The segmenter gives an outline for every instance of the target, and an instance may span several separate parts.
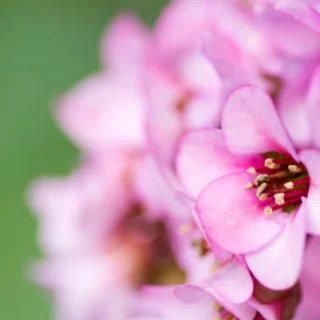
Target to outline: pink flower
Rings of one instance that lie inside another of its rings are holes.
[[[271,100],[265,92],[253,86],[243,86],[230,95],[224,108],[222,118],[222,130],[209,130],[194,132],[186,136],[182,144],[177,164],[179,175],[184,183],[193,195],[198,196],[197,211],[208,240],[236,254],[243,254],[250,270],[261,283],[272,289],[285,289],[293,285],[299,277],[304,247],[306,231],[319,235],[317,219],[319,173],[316,166],[320,155],[316,149],[307,149],[297,152],[280,120]],[[313,137],[317,136],[317,128],[313,127]]]
[[[83,81],[60,100],[57,115],[59,123],[70,137],[83,151],[80,167],[67,178],[46,178],[34,183],[30,192],[30,202],[40,221],[40,242],[47,259],[36,265],[33,277],[39,284],[53,292],[58,317],[77,320],[97,318],[127,320],[142,284],[180,282],[182,273],[173,254],[178,250],[174,245],[175,233],[179,225],[190,220],[190,213],[185,204],[178,199],[161,174],[150,155],[146,139],[145,122],[146,108],[142,86],[143,57],[149,34],[134,17],[123,16],[115,20],[103,44],[102,57],[106,70]]]
[[[310,79],[311,72],[319,60],[320,38],[319,34],[291,16],[275,10],[259,15],[254,15],[252,11],[243,9],[236,1],[188,0],[181,0],[172,2],[163,12],[155,27],[155,34],[148,49],[145,77],[149,110],[147,119],[149,136],[153,153],[165,172],[175,181],[173,164],[179,140],[182,134],[189,130],[219,126],[221,122],[221,110],[226,98],[230,92],[238,86],[250,83],[262,87],[276,99],[280,97],[283,89],[293,82],[298,86]],[[279,31],[274,33],[274,25],[279,25]]]

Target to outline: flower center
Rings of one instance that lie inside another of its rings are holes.
[[[292,157],[275,152],[270,152],[263,155],[265,160],[264,163],[264,167],[261,168],[249,167],[248,172],[256,176],[254,182],[255,183],[249,183],[244,187],[247,189],[255,189],[256,195],[259,200],[266,203],[264,210],[265,215],[270,215],[275,211],[280,209],[285,212],[290,213],[299,205],[302,203],[302,197],[307,197],[309,189],[310,181],[308,172],[304,164],[296,162]]]
[[[185,277],[184,273],[180,268],[175,260],[173,251],[170,242],[168,231],[164,223],[160,222],[150,222],[145,216],[144,212],[145,210],[141,204],[135,204],[119,226],[119,232],[123,234],[123,238],[135,249],[136,254],[139,259],[133,272],[133,277],[138,288],[142,285],[171,285],[183,283]]]
[[[213,318],[213,320],[236,320],[237,318],[228,311],[222,306],[218,303],[216,302],[213,307],[215,311],[216,311],[218,315]]]

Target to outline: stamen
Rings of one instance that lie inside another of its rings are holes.
[[[291,181],[288,182],[284,184],[285,188],[289,189],[293,189],[294,187],[294,183]]]
[[[258,197],[260,201],[264,201],[268,198],[268,194],[263,194]]]
[[[216,302],[213,304],[213,308],[216,312],[220,312],[223,311],[224,308],[219,304]]]
[[[268,175],[266,174],[261,174],[257,176],[254,183],[255,183],[256,186],[260,186],[262,183],[266,182],[270,179]]]
[[[289,165],[288,168],[291,173],[299,173],[303,171],[303,169],[297,165]]]
[[[274,162],[274,159],[270,158],[268,158],[264,161],[266,162],[264,163],[266,167],[272,170],[280,168],[280,164]]]
[[[270,178],[276,180],[276,179],[280,179],[290,177],[292,176],[292,173],[288,172],[290,171],[284,170],[280,170],[282,171],[278,171],[270,175]]]
[[[250,189],[254,187],[255,186],[251,183],[249,182],[245,185],[245,189]]]
[[[271,212],[273,212],[277,210],[282,209],[289,205],[290,204],[300,204],[301,202],[301,196],[299,196],[297,197],[291,198],[285,201],[285,203],[281,205],[276,205],[272,207],[266,207],[269,208],[273,211]],[[266,211],[266,208],[265,209]]]
[[[261,198],[260,197],[266,189],[268,187],[267,182],[266,184],[265,182],[261,184],[257,189],[256,193],[257,197]]]
[[[309,177],[306,177],[302,178],[293,182],[294,186],[297,186],[305,184],[309,184],[310,183],[310,179]]]
[[[186,234],[192,231],[193,227],[193,224],[191,223],[185,223],[179,226],[179,233],[182,234]]]
[[[285,198],[285,194],[283,193],[278,193],[274,195],[275,203],[278,205],[283,205],[285,203],[284,196]]]
[[[290,198],[300,196],[306,196],[308,192],[308,189],[303,188],[299,188],[301,189],[298,189],[288,192],[285,193],[285,197],[288,198]]]
[[[251,174],[256,174],[256,169],[253,167],[251,167],[247,169],[247,172]]]
[[[268,206],[264,208],[264,214],[267,215],[267,216],[272,214],[273,212],[273,211],[272,207]]]

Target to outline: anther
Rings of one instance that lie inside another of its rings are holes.
[[[262,183],[266,182],[270,179],[268,175],[266,174],[261,174],[257,176],[254,183],[255,183],[256,186],[260,186]]]
[[[223,311],[223,307],[219,304],[216,302],[215,302],[213,306],[213,308],[216,312],[220,312]]]
[[[285,194],[283,193],[277,193],[274,195],[275,203],[278,205],[282,205],[285,203],[284,196],[285,198]]]
[[[186,234],[192,231],[193,227],[193,224],[191,223],[185,223],[179,226],[179,233],[182,234]]]
[[[271,169],[271,170],[280,168],[280,164],[274,162],[272,158],[267,158],[265,161],[264,166],[270,169]]]
[[[263,194],[258,197],[260,201],[265,201],[268,197],[268,195],[267,194]]]
[[[266,189],[268,187],[267,183],[263,182],[265,183],[263,183],[258,187],[256,192],[256,196],[259,198],[261,197],[263,193]]]
[[[269,206],[268,206],[264,208],[264,214],[267,215],[267,216],[272,214],[273,213],[273,209]]]
[[[251,174],[256,174],[256,169],[253,167],[251,167],[247,169],[247,172]]]
[[[294,183],[291,181],[288,182],[284,184],[285,188],[289,189],[293,189],[294,187]]]
[[[252,183],[248,182],[245,186],[245,189],[249,189],[253,188],[254,185]]]
[[[296,165],[289,165],[288,168],[290,172],[294,173],[298,173],[303,171],[302,168]]]

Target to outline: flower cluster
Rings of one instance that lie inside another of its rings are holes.
[[[173,0],[163,11],[153,30],[148,30],[133,14],[124,14],[114,20],[102,40],[101,49],[102,70],[82,81],[58,101],[55,113],[58,124],[81,152],[79,164],[68,177],[43,178],[33,183],[29,193],[29,201],[39,220],[39,239],[46,259],[35,264],[33,271],[34,280],[52,293],[55,318],[70,320],[259,320],[293,319],[319,319],[320,274],[317,265],[320,229],[320,40],[320,5],[311,0]]]

